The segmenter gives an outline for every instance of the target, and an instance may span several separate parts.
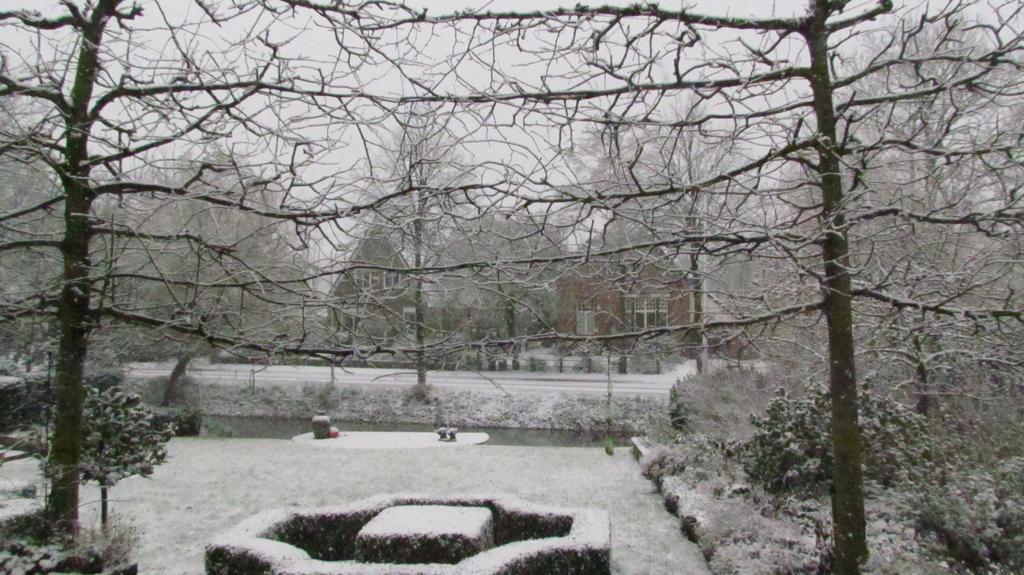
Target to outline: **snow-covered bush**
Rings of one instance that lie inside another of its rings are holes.
[[[102,519],[105,525],[107,520],[106,490],[124,478],[137,475],[145,477],[152,474],[156,465],[162,464],[166,457],[166,444],[173,435],[172,427],[155,423],[153,414],[143,406],[139,395],[123,393],[117,386],[100,390],[94,387],[87,388],[84,406],[83,441],[80,466],[82,480],[97,482],[101,488]]]
[[[125,394],[116,386],[103,391],[88,387],[85,400],[83,430],[84,446],[80,467],[84,479],[97,482],[108,487],[127,477],[136,475],[147,476],[153,473],[155,466],[163,462],[166,456],[166,444],[172,435],[172,430],[167,426],[155,425],[152,413],[141,404],[141,400],[136,394]]]
[[[948,550],[951,557],[970,568],[980,570],[1005,569],[1009,572],[1024,572],[1024,457],[1012,457],[999,462],[991,469],[962,465],[941,474],[943,481],[924,485],[920,523],[920,529],[935,533]]]
[[[688,455],[681,450],[663,446],[659,446],[643,457],[640,462],[641,472],[643,476],[656,484],[660,489],[663,479],[669,476],[681,474],[685,471],[688,463]]]
[[[0,417],[0,432],[6,432],[42,423],[45,415],[47,405],[52,405],[52,395],[48,390],[45,378],[37,377],[25,377],[11,383],[0,383],[0,403],[3,407],[3,417]]]
[[[676,430],[682,431],[686,429],[690,423],[690,418],[688,406],[680,389],[681,383],[678,379],[670,390],[669,397],[669,418],[671,427]]]
[[[421,404],[428,405],[433,403],[433,388],[429,385],[414,385],[408,388],[403,392],[402,397],[403,402],[410,404]]]
[[[27,515],[14,529],[7,529],[0,533],[0,573],[39,575],[54,573],[103,573],[109,575],[129,575],[137,572],[131,561],[133,551],[138,542],[138,533],[132,525],[119,522],[103,530],[82,529],[72,541],[54,537],[50,530],[51,524],[40,514]]]
[[[196,408],[189,408],[174,407],[170,408],[153,408],[153,424],[159,428],[171,428],[177,437],[190,437],[200,435],[202,428],[202,414]]]
[[[756,429],[754,436],[744,444],[743,450],[746,457],[745,469],[750,478],[773,492],[803,491],[808,492],[824,491],[831,480],[832,469],[830,400],[827,391],[814,388],[803,398],[793,397],[782,389],[771,401],[764,416],[752,418]],[[896,402],[864,390],[860,398],[860,421],[864,443],[863,458],[865,477],[885,487],[922,476],[931,460],[931,440],[924,419]]]

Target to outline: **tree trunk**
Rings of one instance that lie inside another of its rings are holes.
[[[80,459],[84,394],[83,376],[86,356],[89,328],[89,289],[87,284],[79,281],[84,278],[89,267],[88,247],[88,231],[83,218],[73,218],[82,223],[70,226],[65,238],[64,269],[65,284],[58,305],[58,320],[60,332],[55,380],[57,395],[53,437],[49,459],[51,486],[47,504],[47,516],[59,532],[73,532],[77,530],[78,509],[79,463]],[[68,206],[72,204],[69,193]]]
[[[824,262],[824,306],[828,324],[829,368],[832,415],[832,448],[834,460],[834,481],[832,503],[835,556],[834,572],[843,575],[858,574],[861,562],[867,559],[862,469],[862,439],[859,425],[852,316],[851,280],[849,273],[849,249],[845,232],[846,224],[843,185],[836,147],[836,120],[828,56],[828,32],[825,24],[830,12],[830,0],[815,0],[808,27],[804,32],[810,51],[810,76],[818,134],[818,173],[823,205],[822,216],[824,231],[822,254]]]
[[[519,355],[519,348],[516,341],[517,335],[515,306],[513,301],[509,298],[505,296],[504,303],[504,315],[508,339],[511,340],[512,370],[519,370],[520,366]]]
[[[696,372],[702,374],[707,371],[707,348],[703,326],[703,281],[700,277],[699,262],[699,254],[692,254],[690,258],[690,271],[693,283],[693,292],[692,319],[691,323],[697,327],[691,332],[691,343],[696,349]]]
[[[75,76],[70,95],[69,107],[65,115],[67,126],[64,163],[60,168],[60,178],[65,196],[63,217],[64,233],[61,248],[63,260],[63,283],[57,306],[59,334],[56,376],[57,397],[54,432],[49,459],[50,487],[45,514],[59,532],[74,533],[78,526],[78,496],[84,393],[83,379],[89,335],[93,325],[90,309],[91,289],[88,276],[91,268],[89,249],[92,231],[88,220],[94,195],[89,186],[88,146],[92,121],[88,113],[98,69],[98,55],[106,23],[118,4],[117,0],[105,0],[97,4],[89,18],[81,27]]]
[[[607,376],[605,433],[605,451],[607,455],[614,455],[611,434],[613,418],[613,390],[612,367],[612,358],[611,349],[607,349]]]
[[[178,387],[178,383],[185,373],[189,363],[194,356],[194,352],[190,351],[184,351],[179,354],[175,365],[167,380],[161,402],[161,407],[169,407],[179,394]]]
[[[924,357],[924,351],[920,335],[914,334],[912,341],[915,352],[915,394],[917,395],[915,409],[917,413],[927,418],[931,415],[932,409],[932,399],[929,387],[929,380],[927,367]]]
[[[101,504],[101,526],[105,533],[108,526],[109,517],[108,510],[108,487],[104,486],[100,486]]]
[[[427,376],[425,350],[425,303],[423,297],[423,278],[421,270],[423,263],[423,220],[426,209],[426,200],[421,191],[416,191],[417,212],[414,222],[414,264],[418,271],[415,280],[414,298],[415,314],[416,363],[417,381],[417,386],[427,386]]]

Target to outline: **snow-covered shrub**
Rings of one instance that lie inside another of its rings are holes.
[[[103,522],[107,519],[107,489],[126,477],[151,475],[156,465],[162,464],[166,457],[166,444],[174,434],[170,426],[156,424],[152,413],[142,405],[141,398],[134,394],[125,394],[119,387],[113,386],[102,390],[92,387],[87,387],[83,411],[83,442],[79,467],[82,481],[94,481],[100,485]]]
[[[756,429],[754,436],[743,446],[746,457],[745,469],[750,478],[773,492],[803,491],[808,492],[823,491],[831,481],[832,465],[831,440],[831,411],[829,394],[821,389],[813,389],[803,398],[794,397],[781,389],[771,401],[764,416],[752,418]],[[864,445],[863,458],[865,477],[886,487],[921,476],[931,460],[931,440],[924,419],[896,402],[864,390],[860,397],[860,421]]]
[[[202,415],[196,408],[186,408],[175,407],[171,408],[153,408],[153,425],[159,428],[171,428],[177,437],[188,437],[200,435],[202,426]]]
[[[681,450],[663,446],[654,449],[642,458],[640,462],[641,472],[644,477],[654,482],[660,489],[663,479],[669,476],[681,474],[686,469],[688,462],[687,454]]]
[[[72,553],[84,553],[89,550],[93,551],[98,554],[105,569],[112,569],[129,566],[140,540],[140,534],[135,526],[122,518],[118,518],[104,529],[82,529],[73,544]]]
[[[727,501],[717,500],[707,508],[715,513],[702,524],[697,543],[708,561],[712,572],[719,575],[746,575],[821,574],[819,553],[813,533],[798,521],[784,515],[772,516],[759,509],[748,500],[731,499]]]
[[[136,572],[136,567],[131,564],[131,557],[138,540],[137,531],[129,524],[117,523],[103,530],[82,529],[72,541],[54,537],[50,529],[51,524],[40,513],[27,516],[14,528],[0,533],[0,573],[35,575],[54,573],[102,573],[106,575],[129,575]]]
[[[951,557],[970,568],[982,571],[1002,568],[1010,572],[1024,572],[1024,457],[1014,457],[998,462],[992,470],[965,465],[946,470],[941,482],[924,484],[920,525],[921,530],[933,532],[946,547]]]
[[[743,440],[748,439],[754,431],[750,421],[751,414],[762,414],[771,396],[769,385],[782,381],[783,377],[775,372],[763,373],[750,369],[735,368],[717,370],[705,373],[690,374],[678,379],[671,390],[667,414],[676,430],[690,433],[697,432],[726,441]]]
[[[422,404],[426,405],[431,404],[434,400],[432,392],[433,388],[428,385],[419,385],[417,384],[410,387],[403,392],[402,397],[403,402],[407,404]]]
[[[52,405],[52,393],[48,392],[45,378],[37,377],[26,377],[12,383],[0,384],[0,403],[3,407],[3,417],[0,417],[0,432],[6,432],[42,423],[47,405]]]
[[[863,575],[887,575],[895,573],[902,575],[927,575],[952,572],[947,563],[936,553],[937,547],[933,537],[914,528],[919,509],[916,494],[894,490],[872,490],[865,502],[866,506],[866,528],[870,555],[862,570]],[[830,521],[830,514],[826,511],[823,515],[824,519]]]
[[[669,416],[671,428],[681,431],[685,430],[690,423],[690,419],[688,406],[680,389],[681,383],[678,379],[670,390],[669,399]]]
[[[108,487],[127,477],[152,475],[155,466],[163,463],[166,456],[166,444],[172,436],[172,431],[169,427],[155,424],[153,414],[143,406],[139,397],[134,394],[125,394],[115,386],[102,391],[89,387],[86,392],[84,408],[83,433],[84,440],[80,468],[83,479]]]

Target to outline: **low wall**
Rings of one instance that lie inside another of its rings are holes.
[[[579,430],[605,430],[606,402],[604,396],[546,393],[505,395],[500,393],[457,390],[433,387],[425,394],[418,394],[411,386],[397,387],[315,384],[257,384],[254,389],[242,384],[200,382],[185,393],[186,401],[198,407],[203,414],[224,416],[305,418],[323,409],[333,420],[375,423],[419,423],[434,424],[448,421],[459,427],[490,427]],[[615,397],[613,401],[612,430],[618,432],[642,432],[665,416],[664,400],[646,397]],[[162,379],[143,379],[126,382],[149,403],[156,403],[161,396]]]

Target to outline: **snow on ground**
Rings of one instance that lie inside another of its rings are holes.
[[[22,514],[33,509],[38,502],[30,499],[23,499],[20,492],[27,488],[34,486],[39,490],[41,486],[41,477],[39,472],[37,460],[31,458],[23,459],[0,461],[0,523],[9,518]]]
[[[353,450],[318,449],[286,440],[179,438],[169,444],[169,458],[150,479],[130,478],[111,489],[112,512],[133,523],[142,535],[139,551],[140,572],[157,575],[202,574],[203,547],[213,536],[261,510],[290,505],[321,506],[356,501],[376,494],[417,492],[429,495],[451,495],[488,493],[516,495],[526,501],[563,507],[605,508],[611,516],[613,569],[620,574],[709,574],[697,547],[683,539],[676,519],[666,513],[650,482],[642,478],[628,450],[620,447],[612,458],[599,449],[484,446],[463,449]],[[82,490],[83,520],[96,522],[98,490],[91,487]]]
[[[397,449],[420,448],[453,447],[482,444],[488,440],[489,436],[485,433],[461,433],[457,435],[457,442],[439,441],[438,434],[430,432],[355,432],[342,430],[338,438],[314,439],[312,433],[301,434],[291,439],[295,442],[319,448],[348,449]]]
[[[38,461],[32,458],[9,460],[0,462],[0,493],[4,493],[17,491],[29,485],[36,485],[40,479],[38,469]]]

